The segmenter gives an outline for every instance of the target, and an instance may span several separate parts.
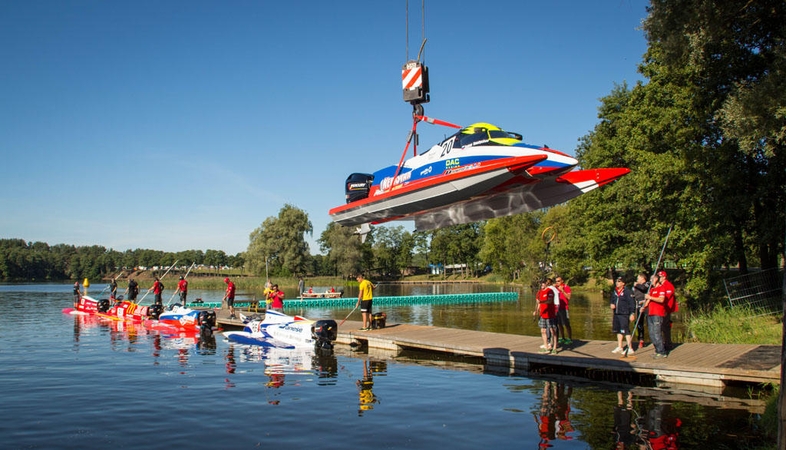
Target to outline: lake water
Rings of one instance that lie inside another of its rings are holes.
[[[270,351],[230,344],[218,335],[205,341],[179,336],[167,336],[144,327],[61,313],[71,302],[70,285],[0,285],[0,382],[4,388],[0,424],[1,448],[283,448],[428,448],[443,447],[474,449],[482,447],[580,449],[638,448],[648,442],[655,448],[664,441],[673,441],[677,448],[748,448],[741,438],[755,443],[759,406],[737,400],[647,387],[595,382],[575,377],[557,376],[536,377],[496,372],[470,361],[438,359],[422,354],[358,353],[340,345],[329,356],[304,352]],[[449,312],[414,306],[391,312],[396,316],[436,325],[484,328],[490,323],[505,323],[511,309],[531,310],[529,305],[463,305]],[[220,298],[221,292],[191,292],[192,297]],[[319,312],[325,316],[342,319],[349,311]],[[583,335],[597,326],[576,325]]]

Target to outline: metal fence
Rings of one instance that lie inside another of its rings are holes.
[[[724,283],[731,307],[747,307],[761,314],[775,314],[783,312],[783,273],[777,269],[769,269],[725,279]]]

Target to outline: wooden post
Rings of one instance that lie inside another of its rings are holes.
[[[783,415],[786,410],[786,392],[783,391],[786,384],[786,372],[783,371],[784,366],[786,366],[786,319],[786,304],[786,269],[783,272],[783,284],[781,287],[781,298],[783,302],[783,331],[781,339],[781,384],[778,393],[778,448],[781,450],[786,450],[786,421],[784,421]]]
[[[786,394],[784,391],[786,380],[784,369],[786,362],[786,323],[783,319],[786,319],[786,268],[784,268],[784,273],[782,283],[782,299],[783,317],[781,358],[781,369],[779,395],[777,411],[778,427],[778,443],[777,448],[780,450],[786,450],[786,424],[784,420],[784,412],[786,412]],[[783,241],[786,245],[786,234]]]

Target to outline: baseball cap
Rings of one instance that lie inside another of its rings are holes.
[[[658,271],[657,275],[660,277],[666,278],[667,277],[667,273],[663,270],[659,270],[661,271]]]
[[[230,280],[227,276],[224,280],[225,283],[228,283]]]

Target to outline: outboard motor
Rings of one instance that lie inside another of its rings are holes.
[[[104,313],[108,311],[110,307],[110,303],[109,299],[99,299],[97,303],[97,312]]]
[[[162,312],[164,311],[164,306],[161,304],[154,304],[149,306],[148,310],[148,314],[150,318],[155,319],[157,320]]]
[[[371,327],[373,329],[380,329],[385,328],[386,324],[386,314],[383,312],[380,312],[372,314]]]
[[[216,313],[213,311],[204,310],[199,313],[197,318],[197,322],[200,326],[200,330],[201,334],[209,333],[212,334],[213,328],[217,323]]]
[[[333,348],[333,342],[337,340],[338,328],[337,323],[333,320],[327,319],[325,320],[318,320],[312,327],[312,336],[316,341],[316,347],[320,349],[324,349],[328,350]]]
[[[371,185],[374,179],[373,175],[360,173],[352,173],[347,179],[345,185],[346,203],[351,203],[355,201],[364,199],[368,197]]]

